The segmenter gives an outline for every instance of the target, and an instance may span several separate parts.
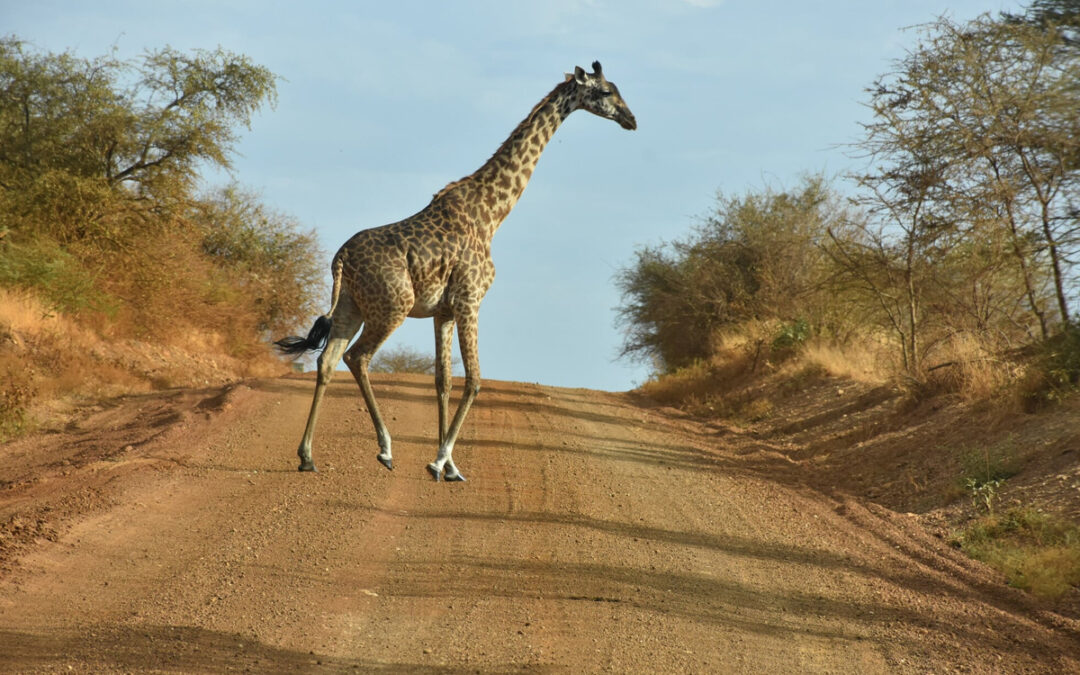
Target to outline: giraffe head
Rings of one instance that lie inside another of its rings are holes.
[[[603,75],[601,64],[595,60],[592,65],[594,73],[587,73],[582,67],[576,67],[573,75],[567,75],[568,80],[572,79],[577,85],[578,107],[597,115],[617,122],[625,129],[632,130],[637,128],[636,120],[614,83],[609,82]]]

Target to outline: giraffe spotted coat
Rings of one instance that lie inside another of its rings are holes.
[[[579,108],[618,122],[625,129],[636,129],[636,121],[614,84],[606,80],[597,61],[589,74],[579,67],[539,102],[486,163],[474,173],[442,188],[424,209],[404,220],[358,232],[341,246],[332,261],[333,286],[331,310],[317,320],[308,336],[285,338],[276,343],[288,355],[321,349],[316,386],[309,418],[298,451],[301,471],[315,471],[311,453],[312,440],[321,400],[342,356],[360,387],[375,428],[380,451],[376,458],[387,468],[393,468],[390,434],[380,414],[368,377],[368,366],[375,351],[407,317],[434,318],[436,341],[436,390],[438,395],[439,447],[435,460],[426,467],[435,479],[465,480],[452,460],[452,451],[462,424],[480,388],[477,317],[480,303],[495,278],[490,249],[492,238],[523,192],[545,147],[566,117]],[[449,418],[449,407],[452,333],[456,325],[465,373],[465,388],[453,418]],[[346,346],[359,330],[361,335],[347,352]]]

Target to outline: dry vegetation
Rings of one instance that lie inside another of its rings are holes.
[[[105,332],[70,317],[49,311],[38,297],[26,291],[0,290],[0,440],[62,419],[68,404],[82,400],[91,400],[156,389],[218,385],[250,376],[268,376],[285,372],[285,367],[264,348],[245,355],[230,354],[229,337],[194,324],[167,336],[144,339],[114,328]]]
[[[706,418],[755,440],[749,452],[786,461],[761,461],[761,469],[791,473],[824,489],[851,492],[895,508],[948,520],[957,546],[1001,569],[1012,583],[1040,595],[1075,595],[1080,576],[1080,415],[1080,328],[1075,309],[1080,253],[1080,13],[1072,1],[1037,0],[1021,15],[983,16],[961,25],[944,18],[917,29],[921,40],[868,90],[873,118],[853,150],[868,161],[865,171],[852,175],[844,198],[821,176],[808,176],[792,190],[770,188],[718,199],[716,208],[684,239],[639,250],[635,261],[620,273],[626,356],[648,359],[657,374],[638,391],[649,399]]]
[[[213,192],[198,192],[198,167],[204,162],[228,167],[237,124],[247,126],[253,113],[274,97],[275,76],[244,58],[221,50],[186,54],[169,49],[148,53],[135,63],[36,52],[14,37],[0,40],[0,441],[30,428],[64,398],[105,396],[151,388],[206,385],[285,369],[269,355],[266,337],[305,323],[321,286],[321,254],[313,236],[288,217],[264,207],[257,197],[234,185]]]
[[[714,356],[645,382],[636,392],[649,402],[679,408],[718,427],[732,443],[746,443],[746,455],[757,469],[803,482],[825,491],[853,494],[896,510],[919,513],[927,525],[968,553],[1000,569],[1010,584],[1053,602],[1077,607],[1080,592],[1080,398],[1046,386],[1038,358],[1003,362],[961,343],[947,353],[953,366],[937,369],[921,382],[898,372],[884,341],[864,340],[847,349],[822,340],[811,340],[798,350],[772,350],[754,332],[718,338]]]

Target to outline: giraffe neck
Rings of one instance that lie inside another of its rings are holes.
[[[451,192],[460,200],[467,214],[489,240],[517,202],[530,178],[542,152],[563,120],[575,109],[575,84],[571,79],[560,84],[539,102],[482,167],[472,174],[449,185],[436,195],[436,199]]]

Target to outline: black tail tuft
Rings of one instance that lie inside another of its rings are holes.
[[[317,319],[306,337],[292,336],[280,339],[274,343],[281,354],[298,356],[308,351],[319,351],[325,348],[332,325],[332,318],[324,315]]]

